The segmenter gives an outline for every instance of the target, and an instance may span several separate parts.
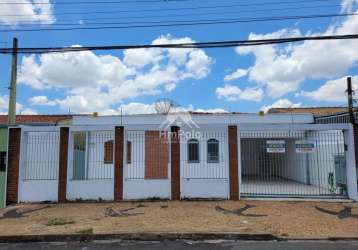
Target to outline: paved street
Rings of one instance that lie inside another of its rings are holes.
[[[105,241],[83,242],[63,242],[41,243],[28,243],[6,244],[0,244],[0,249],[27,249],[31,250],[44,249],[49,249],[53,250],[62,249],[81,250],[104,249],[128,249],[132,250],[153,249],[169,249],[173,250],[184,249],[203,249],[207,250],[222,249],[234,249],[247,250],[245,249],[256,250],[262,249],[269,250],[329,250],[354,250],[358,249],[358,241],[353,242],[345,241],[336,242],[320,241],[319,242],[309,241],[281,242],[246,242],[224,241],[219,241],[203,241],[199,242],[187,241],[174,241],[152,242],[117,241]]]

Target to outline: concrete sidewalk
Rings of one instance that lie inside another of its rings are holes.
[[[184,236],[197,235],[226,235],[234,237],[241,235],[252,236],[259,235],[273,239],[277,238],[284,239],[321,239],[358,238],[358,203],[342,203],[302,201],[181,201],[160,201],[156,202],[89,203],[45,204],[27,204],[13,206],[0,210],[0,237],[8,236],[61,235],[65,236],[96,235],[110,236],[117,235],[147,235],[151,236],[160,235]]]

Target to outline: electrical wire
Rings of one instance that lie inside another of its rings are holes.
[[[339,5],[326,5],[304,6],[299,7],[279,8],[265,9],[243,10],[236,11],[214,12],[199,13],[189,14],[180,14],[162,15],[140,16],[106,17],[91,18],[71,19],[61,19],[61,21],[76,21],[75,25],[84,25],[79,22],[83,22],[97,20],[120,20],[135,19],[156,18],[179,17],[200,16],[217,15],[248,13],[264,12],[281,11],[295,10],[308,9],[313,9],[320,8],[318,9],[326,8],[339,7],[342,5],[338,4]],[[17,19],[15,20],[21,24],[16,24],[17,27],[21,26],[40,25],[44,25],[36,21],[25,19]],[[47,25],[53,25],[57,26],[62,25],[68,25],[70,24],[57,22],[52,24]],[[0,27],[15,26],[12,24],[0,24]],[[85,23],[88,24],[90,23]]]
[[[57,1],[52,3],[50,2],[0,2],[0,5],[73,5],[92,4],[118,4],[139,3],[150,3],[159,2],[163,3],[174,2],[182,2],[193,1],[191,0],[127,0],[123,1],[87,1],[67,2],[63,2]]]
[[[311,19],[322,18],[338,17],[357,16],[358,13],[346,13],[344,14],[330,14],[316,15],[294,16],[287,16],[265,17],[241,19],[226,19],[198,20],[172,21],[164,23],[162,22],[154,22],[136,23],[134,22],[126,24],[132,24],[134,25],[122,26],[109,26],[87,27],[80,27],[58,28],[49,28],[27,29],[4,29],[0,30],[0,33],[11,32],[30,32],[53,31],[64,31],[87,30],[94,30],[117,29],[144,28],[165,27],[190,26],[204,25],[227,24],[242,23],[261,22],[291,20]],[[99,23],[102,25],[118,25],[124,23]]]
[[[243,40],[220,41],[208,42],[188,43],[166,44],[156,44],[134,45],[117,45],[105,46],[63,47],[53,47],[31,48],[19,48],[15,50],[12,48],[0,48],[0,53],[3,54],[19,53],[22,54],[33,54],[56,53],[76,52],[85,51],[93,51],[116,50],[140,49],[159,48],[175,48],[179,49],[181,48],[185,49],[192,48],[192,49],[199,48],[224,48],[229,47],[250,46],[254,46],[267,45],[288,43],[304,41],[334,40],[358,39],[358,34],[349,34],[345,35],[317,36],[288,37],[287,38],[267,39]]]
[[[247,7],[254,6],[271,5],[294,4],[306,3],[319,2],[331,2],[331,0],[300,0],[298,1],[274,1],[257,3],[239,4],[222,5],[204,6],[189,7],[167,8],[159,8],[143,9],[127,10],[119,9],[121,10],[101,11],[75,12],[60,12],[56,13],[55,12],[56,16],[67,15],[76,15],[97,14],[123,13],[132,13],[151,12],[155,12],[160,11],[158,12],[168,11],[191,10],[213,9],[222,8]],[[13,17],[28,16],[32,16],[34,15],[18,14],[11,14],[7,15],[0,15],[3,17]],[[52,11],[51,13],[39,13],[35,16],[44,16],[53,15]]]

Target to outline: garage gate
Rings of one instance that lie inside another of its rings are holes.
[[[343,198],[347,197],[346,160],[346,153],[343,132],[339,130],[313,131],[297,131],[291,130],[285,131],[281,130],[279,131],[240,131],[241,153],[241,197],[331,197]]]

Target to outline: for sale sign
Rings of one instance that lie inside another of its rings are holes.
[[[297,140],[299,141],[295,141],[295,147],[296,153],[313,153],[315,150],[315,143],[314,141],[302,140]]]
[[[266,147],[267,153],[285,153],[286,149],[285,142],[284,140],[267,140],[266,143]]]

